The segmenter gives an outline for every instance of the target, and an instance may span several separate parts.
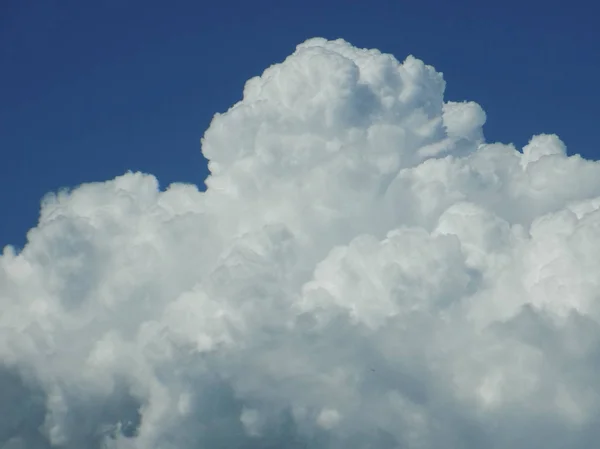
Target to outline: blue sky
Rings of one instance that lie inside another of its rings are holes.
[[[202,186],[207,173],[198,142],[215,112],[223,112],[241,97],[244,82],[290,54],[297,44],[310,37],[343,38],[357,46],[377,48],[402,59],[410,53],[443,72],[448,83],[446,99],[478,101],[487,112],[486,136],[489,141],[513,142],[520,147],[535,133],[557,133],[572,151],[597,160],[600,154],[595,138],[600,100],[597,6],[580,7],[573,2],[501,2],[496,5],[482,1],[444,2],[373,1],[367,2],[327,1],[287,2],[283,1],[235,2],[108,0],[89,2],[66,0],[3,0],[0,9],[0,177],[2,193],[0,197],[0,244],[24,245],[27,230],[36,225],[40,200],[45,193],[85,182],[106,180],[133,169],[155,174],[164,188],[173,181],[192,182]]]

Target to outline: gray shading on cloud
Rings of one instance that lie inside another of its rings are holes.
[[[359,49],[341,40],[311,39],[298,46],[294,54],[247,82],[242,100],[213,120],[201,143],[210,170],[205,193],[192,185],[174,184],[161,192],[154,176],[132,172],[106,182],[85,184],[44,198],[39,222],[20,253],[7,246],[0,259],[0,449],[220,449],[313,448],[317,449],[550,448],[590,449],[600,435],[600,163],[569,154],[557,135],[536,135],[521,151],[508,144],[486,142],[482,128],[487,116],[474,102],[445,102],[443,75],[411,55],[402,62],[376,50]]]

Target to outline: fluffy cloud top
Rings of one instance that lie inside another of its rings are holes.
[[[444,102],[444,79],[435,69],[410,56],[403,63],[379,51],[358,49],[343,41],[313,39],[301,44],[290,57],[247,82],[242,100],[225,113],[216,115],[202,142],[211,173],[205,193],[190,185],[172,185],[162,193],[154,177],[134,172],[103,183],[88,184],[45,198],[38,226],[29,232],[27,246],[18,254],[8,246],[0,259],[0,449],[375,448],[557,448],[590,449],[600,437],[600,300],[600,163],[568,155],[564,144],[554,135],[534,136],[522,152],[509,145],[486,142],[481,131],[487,117],[479,104]]]

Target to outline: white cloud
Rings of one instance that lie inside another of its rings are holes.
[[[341,418],[339,414],[336,410],[330,409],[323,409],[319,414],[317,419],[317,423],[319,426],[329,430],[336,426],[339,422]]]
[[[130,173],[105,183],[88,184],[44,199],[39,225],[28,234],[29,243],[19,255],[7,246],[0,260],[0,449],[90,448],[153,449],[305,447],[322,448],[437,448],[534,447],[588,449],[600,436],[600,382],[598,378],[600,339],[600,163],[569,155],[556,135],[534,136],[521,153],[509,145],[485,142],[482,130],[486,117],[479,104],[443,101],[443,76],[411,56],[402,63],[378,51],[357,49],[345,42],[314,39],[301,44],[289,58],[246,83],[243,100],[214,119],[202,142],[211,172],[206,193],[188,185],[174,185],[161,193],[153,176]]]

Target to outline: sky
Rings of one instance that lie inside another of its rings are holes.
[[[334,449],[476,449],[509,448],[590,449],[600,438],[600,170],[592,124],[597,95],[590,11],[557,9],[546,2],[544,12],[484,9],[471,4],[421,7],[328,4],[287,7],[266,4],[207,11],[177,3],[169,8],[131,2],[99,2],[91,9],[59,1],[27,10],[16,3],[2,16],[3,78],[2,147],[11,162],[3,165],[3,231],[17,246],[5,245],[0,260],[0,449],[260,449],[271,448]]]
[[[129,0],[84,2],[69,0],[3,0],[0,13],[0,150],[2,154],[0,210],[5,211],[0,222],[0,245],[24,246],[27,231],[37,223],[40,201],[46,193],[77,186],[83,182],[107,180],[130,170],[156,174],[162,187],[176,181],[191,182],[202,187],[207,172],[199,141],[215,113],[224,112],[240,98],[245,81],[274,63],[282,61],[299,43],[311,37],[342,38],[359,47],[376,48],[402,59],[411,54],[443,72],[448,85],[446,97],[455,101],[472,100],[482,105],[490,118],[484,129],[489,141],[514,142],[520,149],[534,133],[557,133],[572,151],[597,159],[596,128],[600,72],[597,43],[600,39],[593,2],[580,6],[575,2],[504,2],[430,2],[379,1],[365,2],[317,1],[202,2],[182,0],[170,2]]]

